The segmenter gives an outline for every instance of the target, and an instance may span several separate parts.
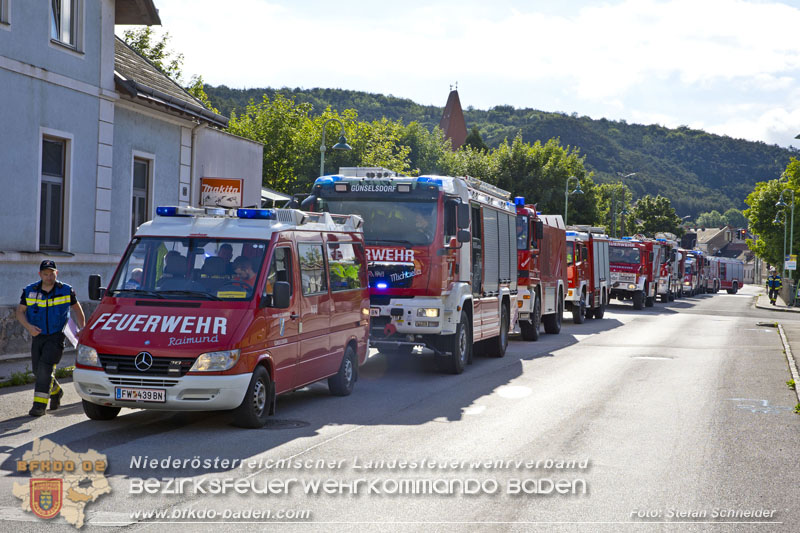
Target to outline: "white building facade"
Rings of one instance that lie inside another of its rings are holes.
[[[158,205],[198,205],[201,177],[241,178],[243,205],[260,205],[262,145],[223,132],[227,119],[210,111],[113,35],[115,24],[161,24],[153,0],[0,0],[0,162],[0,280],[0,354],[28,351],[28,335],[12,318],[23,286],[38,279],[38,265],[44,258],[57,261],[60,279],[74,287],[82,303],[86,302],[88,274],[97,273],[108,281],[136,226],[152,218]]]

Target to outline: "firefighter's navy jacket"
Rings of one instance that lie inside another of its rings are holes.
[[[50,292],[46,293],[42,291],[42,282],[38,281],[27,286],[23,289],[22,302],[26,307],[26,315],[28,322],[41,329],[41,334],[47,335],[62,332],[69,318],[70,306],[75,303],[74,293],[71,286],[58,281]]]
[[[782,281],[780,275],[774,274],[767,277],[766,283],[767,289],[773,290],[777,290],[781,289],[782,285]]]

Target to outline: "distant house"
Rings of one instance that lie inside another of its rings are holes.
[[[2,191],[0,215],[0,279],[0,353],[18,350],[25,345],[9,311],[18,304],[21,288],[37,278],[38,264],[45,258],[56,260],[60,278],[74,286],[80,300],[86,301],[88,274],[99,273],[108,281],[134,230],[154,215],[156,206],[199,204],[202,178],[235,178],[240,185],[243,205],[261,205],[262,145],[223,132],[227,119],[209,110],[114,35],[115,24],[160,25],[158,13],[152,0],[60,0],[56,1],[0,0],[0,122],[0,187]]]
[[[448,98],[439,126],[445,134],[445,137],[451,140],[451,148],[455,151],[463,145],[467,137],[467,129],[457,89],[450,91]]]

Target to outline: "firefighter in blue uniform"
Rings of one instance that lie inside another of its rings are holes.
[[[43,260],[40,265],[40,280],[24,287],[15,317],[32,336],[32,369],[35,379],[33,408],[28,413],[32,416],[43,416],[49,400],[51,410],[57,409],[63,396],[63,391],[54,376],[55,367],[61,360],[65,337],[63,331],[69,319],[70,309],[74,312],[77,326],[81,330],[85,324],[85,316],[71,286],[57,281],[57,267],[53,260]]]
[[[782,286],[781,276],[777,274],[775,268],[771,266],[770,270],[770,274],[766,281],[766,288],[768,289],[770,302],[772,305],[776,305],[776,300],[778,293]]]

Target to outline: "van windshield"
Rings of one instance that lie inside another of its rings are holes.
[[[328,212],[339,214],[357,214],[363,218],[364,238],[369,244],[396,243],[415,245],[427,245],[432,243],[436,232],[437,220],[436,201],[408,201],[404,202],[390,201],[360,200],[342,200],[326,198],[325,203]]]
[[[609,251],[609,259],[611,263],[636,264],[640,264],[640,252],[638,248],[626,247],[610,246]]]
[[[260,270],[268,244],[264,241],[209,238],[142,237],[134,239],[129,246],[116,275],[109,285],[107,294],[118,297],[188,299],[223,300],[250,300],[254,293],[254,286]]]

